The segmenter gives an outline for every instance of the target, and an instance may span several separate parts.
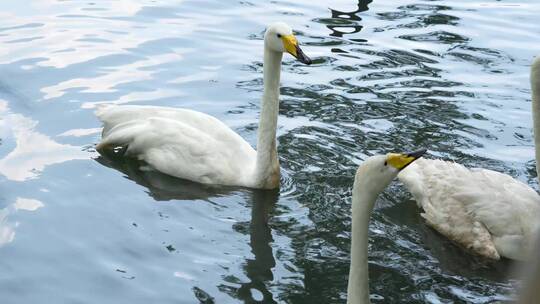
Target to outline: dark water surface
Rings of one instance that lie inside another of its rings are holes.
[[[345,303],[350,241],[350,198],[353,175],[358,164],[369,155],[421,147],[429,148],[433,156],[503,171],[537,188],[535,180],[530,108],[529,67],[532,57],[540,52],[540,2],[533,0],[513,1],[473,0],[441,1],[398,0],[369,2],[288,0],[282,1],[7,1],[0,1],[0,235],[0,304],[39,303]],[[216,115],[255,145],[262,86],[262,37],[265,25],[277,20],[287,21],[316,63],[307,67],[286,56],[283,68],[278,138],[283,177],[280,191],[255,191],[247,189],[206,187],[151,172],[140,171],[137,163],[112,157],[103,159],[94,151],[101,125],[92,113],[98,103],[140,104],[185,107]],[[507,262],[490,264],[469,256],[424,225],[409,195],[397,181],[381,196],[371,222],[370,249],[371,288],[373,303],[488,303],[506,298],[514,283],[506,278]]]

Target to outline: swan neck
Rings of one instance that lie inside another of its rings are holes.
[[[531,80],[532,102],[533,123],[533,127],[535,147],[535,155],[536,163],[537,177],[540,183],[540,56],[538,56],[533,62],[531,69],[531,74],[530,78]]]
[[[256,175],[256,181],[259,186],[263,188],[276,188],[279,184],[279,163],[277,154],[276,137],[276,132],[279,107],[279,88],[282,53],[273,51],[265,45],[263,69],[263,76],[264,88],[258,133]]]
[[[352,205],[352,229],[351,258],[347,294],[347,304],[366,304],[370,303],[369,297],[368,254],[368,233],[370,217],[378,195],[366,185],[360,182],[367,179],[357,177],[353,186]]]

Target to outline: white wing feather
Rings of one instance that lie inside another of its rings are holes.
[[[170,175],[203,183],[229,185],[250,186],[254,182],[253,178],[256,160],[256,151],[244,140],[227,126],[215,118],[206,114],[190,110],[161,107],[141,106],[108,106],[99,108],[95,113],[104,125],[102,139],[97,148],[102,149],[108,147],[123,146],[127,147],[126,153],[144,161],[157,170]]]
[[[514,259],[523,259],[527,252],[537,230],[540,211],[540,197],[533,189],[505,174],[485,169],[468,169],[460,164],[438,160],[419,159],[401,172],[398,177],[409,189],[424,212],[422,215],[426,220],[428,224],[450,239],[483,256],[498,259],[502,256]]]

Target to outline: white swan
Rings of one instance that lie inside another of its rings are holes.
[[[475,253],[491,259],[500,259],[501,256],[512,259],[523,260],[534,240],[536,232],[540,226],[540,196],[529,186],[505,174],[489,170],[476,168],[468,169],[459,164],[448,161],[423,159],[415,163],[399,174],[399,178],[409,189],[423,211],[422,215],[430,226],[455,242]],[[535,140],[537,172],[540,172],[540,57],[533,61],[531,70],[532,106]]]
[[[126,147],[125,154],[136,157],[146,162],[152,168],[167,174],[201,183],[271,189],[279,187],[280,171],[276,147],[276,131],[279,103],[279,86],[282,55],[286,51],[305,64],[311,64],[311,60],[302,52],[290,27],[283,23],[275,23],[268,27],[264,37],[264,88],[258,133],[257,152],[245,140],[218,119],[203,113],[185,109],[149,106],[106,106],[97,109],[96,114],[104,125],[101,142],[96,147],[100,151],[120,146]]]
[[[368,229],[370,216],[378,196],[391,182],[398,174],[399,172],[424,154],[427,150],[420,150],[410,153],[390,153],[386,155],[373,156],[365,160],[359,167],[356,173],[352,193],[352,200],[351,257],[347,295],[347,304],[370,304],[369,295],[368,268]]]

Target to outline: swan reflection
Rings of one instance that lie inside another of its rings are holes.
[[[250,280],[249,282],[241,283],[237,290],[236,297],[247,303],[261,302],[266,303],[276,303],[273,299],[272,295],[268,288],[267,284],[274,280],[273,270],[276,265],[271,244],[273,241],[271,230],[268,224],[269,215],[273,209],[279,197],[279,190],[260,190],[252,192],[252,204],[251,221],[249,225],[250,241],[251,252],[255,256],[247,259],[244,268],[245,274]]]
[[[269,217],[272,212],[279,197],[279,190],[258,190],[233,187],[224,187],[200,184],[166,175],[156,171],[145,169],[145,164],[137,160],[123,157],[121,151],[100,156],[95,160],[103,165],[117,170],[123,173],[134,182],[147,188],[150,196],[157,201],[174,200],[184,200],[205,199],[232,194],[241,190],[245,195],[247,206],[251,208],[251,220],[247,222],[236,222],[232,227],[234,231],[243,234],[249,233],[249,245],[253,255],[245,258],[242,269],[249,282],[240,282],[240,278],[231,282],[225,277],[226,285],[222,284],[217,288],[233,297],[248,303],[258,302],[271,303],[276,303],[271,293],[268,289],[268,284],[274,280],[273,269],[277,266],[271,244],[273,243],[272,232],[268,224]],[[192,277],[178,271],[173,275],[186,279],[192,279]]]
[[[232,187],[223,187],[212,185],[206,185],[170,176],[150,169],[142,162],[132,158],[124,157],[122,151],[113,151],[99,156],[95,160],[103,165],[117,170],[123,173],[130,179],[149,190],[148,194],[154,199],[158,201],[177,200],[184,200],[207,199],[213,197],[217,197],[226,195],[238,190],[238,188]]]

